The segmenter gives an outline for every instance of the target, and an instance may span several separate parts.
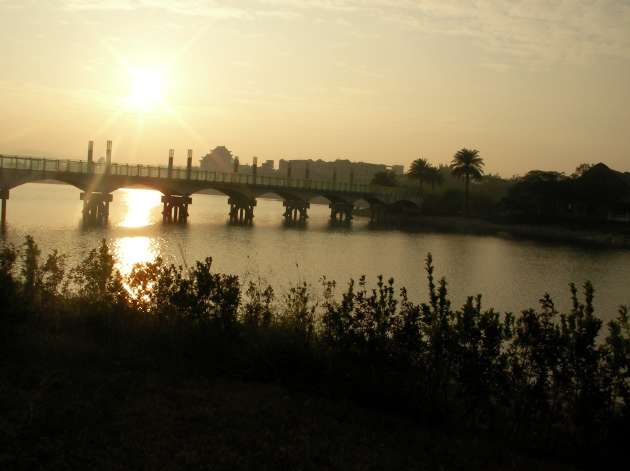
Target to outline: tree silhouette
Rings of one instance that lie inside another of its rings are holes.
[[[537,217],[543,216],[557,218],[557,209],[573,199],[569,179],[561,173],[554,171],[532,170],[515,182],[510,188],[504,201],[505,205],[512,211]]]
[[[479,151],[476,149],[461,148],[454,156],[450,165],[452,175],[458,178],[464,178],[465,184],[465,214],[469,215],[469,186],[471,180],[481,180],[483,173],[484,160],[479,156]]]
[[[394,172],[385,170],[387,171],[376,172],[371,180],[371,184],[383,186],[394,187],[398,184],[396,176]]]
[[[435,185],[442,185],[444,182],[444,177],[440,171],[439,167],[432,166],[431,165],[430,170],[428,177],[428,181],[431,185],[431,187],[432,193],[435,189]]]
[[[585,173],[593,167],[593,164],[587,163],[582,163],[576,167],[575,171],[571,174],[571,178],[578,178],[585,174]]]
[[[420,194],[424,193],[423,183],[431,180],[433,166],[425,159],[423,158],[418,158],[412,162],[409,170],[408,175],[410,178],[417,179],[419,183]]]

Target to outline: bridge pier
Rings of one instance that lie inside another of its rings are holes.
[[[109,203],[113,201],[113,196],[111,193],[91,192],[81,193],[80,198],[83,202],[83,208],[82,212],[83,218],[83,223],[91,225],[106,225],[108,221],[109,211]]]
[[[377,225],[383,225],[388,223],[388,217],[387,208],[385,204],[370,204],[370,224]]]
[[[7,189],[0,189],[1,209],[0,222],[0,224],[3,228],[6,224],[6,211],[7,201],[9,198],[9,190]]]
[[[332,202],[328,205],[331,210],[331,223],[336,224],[350,224],[353,218],[353,204],[345,202]]]
[[[282,203],[285,208],[283,216],[286,224],[305,224],[308,217],[307,211],[310,206],[310,203],[306,201],[296,200],[286,200]]]
[[[229,216],[229,220],[230,224],[246,225],[250,225],[253,223],[254,213],[254,208],[257,203],[255,199],[245,199],[230,197],[227,203],[230,205]]]
[[[161,201],[163,204],[163,209],[162,213],[163,217],[163,223],[168,224],[186,224],[189,215],[188,211],[188,207],[192,202],[192,198],[188,196],[170,195],[163,195]]]

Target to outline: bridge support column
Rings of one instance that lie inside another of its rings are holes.
[[[7,201],[9,198],[9,190],[7,189],[0,189],[1,209],[0,222],[0,224],[3,228],[6,224],[6,211]]]
[[[189,215],[188,211],[188,207],[192,202],[192,198],[188,196],[170,195],[163,195],[161,201],[163,204],[163,209],[162,213],[163,217],[163,223],[170,224],[174,223],[181,224],[186,224]]]
[[[350,224],[353,218],[353,204],[345,202],[331,202],[329,206],[331,210],[331,222],[334,224]]]
[[[85,224],[96,225],[106,225],[108,221],[109,211],[109,203],[113,201],[113,196],[111,193],[91,192],[84,192],[86,193],[81,193],[80,198],[83,202],[83,208],[82,212],[83,216],[83,221]]]
[[[257,203],[255,199],[245,199],[230,197],[227,203],[230,205],[229,216],[229,220],[230,224],[246,225],[250,225],[253,223],[254,213],[254,208]]]
[[[377,225],[382,225],[387,224],[388,220],[388,216],[387,209],[386,205],[382,204],[370,204],[370,224]]]
[[[285,208],[283,216],[286,224],[305,224],[308,217],[307,211],[310,206],[310,203],[306,201],[296,200],[286,200],[282,203]]]

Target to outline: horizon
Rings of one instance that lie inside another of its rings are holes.
[[[0,51],[4,64],[4,76],[0,83],[0,98],[5,105],[0,123],[0,153],[84,158],[88,140],[95,140],[95,157],[100,157],[107,139],[114,140],[113,161],[165,165],[170,147],[175,149],[176,165],[184,165],[186,149],[193,148],[195,162],[217,145],[225,145],[246,164],[255,156],[262,160],[299,159],[349,160],[408,167],[420,155],[435,164],[449,164],[454,153],[462,147],[479,149],[489,172],[507,178],[535,169],[571,173],[578,164],[602,162],[616,170],[630,172],[630,137],[625,129],[630,121],[630,90],[625,79],[630,74],[630,4],[620,1],[514,4],[497,0],[461,5],[457,2],[319,1],[260,0],[241,3],[182,1],[176,5],[160,0],[59,0],[48,5],[0,0]]]

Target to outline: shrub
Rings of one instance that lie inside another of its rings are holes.
[[[270,328],[273,318],[273,304],[275,297],[274,291],[271,286],[267,286],[263,289],[260,282],[256,283],[249,281],[246,293],[247,298],[242,307],[241,319],[244,325],[251,327]]]
[[[105,240],[68,273],[64,257],[54,250],[40,266],[40,251],[32,238],[27,237],[20,253],[11,244],[0,247],[0,314],[7,325],[26,311],[41,314],[32,318],[45,324],[49,312],[64,313],[68,319],[86,319],[96,339],[105,334],[112,344],[148,345],[155,334],[166,335],[173,355],[182,355],[186,364],[206,365],[208,358],[221,357],[221,371],[258,377],[264,375],[311,385],[326,385],[331,391],[376,407],[392,409],[441,422],[450,421],[476,429],[494,429],[517,440],[527,440],[534,448],[552,450],[562,444],[587,452],[617,449],[622,435],[630,430],[630,325],[628,309],[622,306],[616,319],[607,324],[607,334],[601,334],[602,322],[594,313],[594,286],[585,282],[580,296],[575,285],[570,285],[572,308],[560,314],[548,293],[542,297],[539,308],[523,310],[518,316],[483,308],[481,295],[469,297],[459,310],[452,307],[445,278],[437,280],[431,254],[426,255],[428,301],[418,304],[409,301],[406,289],[396,291],[393,279],[377,278],[376,287],[369,289],[366,276],[350,281],[338,297],[336,282],[323,279],[323,300],[320,304],[310,285],[303,283],[291,287],[276,304],[274,289],[250,281],[242,299],[239,277],[212,272],[210,257],[188,269],[165,263],[161,258],[137,266],[124,278],[116,268],[116,262]],[[145,337],[131,337],[139,324]]]

